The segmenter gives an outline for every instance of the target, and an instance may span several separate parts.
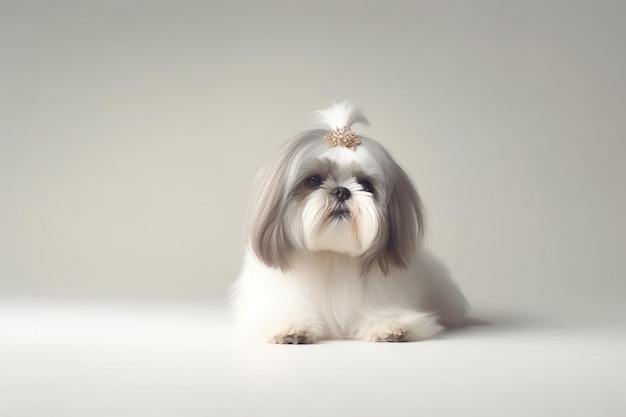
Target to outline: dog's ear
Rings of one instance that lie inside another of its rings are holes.
[[[388,198],[386,218],[388,229],[388,233],[386,245],[380,253],[378,259],[378,263],[383,273],[388,274],[390,267],[406,268],[415,254],[416,247],[423,236],[424,230],[424,215],[421,200],[414,185],[401,167],[394,163],[392,170],[392,188]]]
[[[249,246],[256,257],[267,266],[284,270],[289,269],[289,258],[294,249],[286,229],[285,222],[285,212],[287,204],[287,180],[288,152],[282,152],[264,166],[258,174],[254,182],[252,196],[248,214],[248,234]]]

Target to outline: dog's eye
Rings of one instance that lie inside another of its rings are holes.
[[[306,186],[313,188],[319,187],[322,183],[321,177],[317,175],[313,175],[313,176],[308,177],[305,181]]]
[[[364,191],[372,193],[374,192],[374,190],[373,186],[370,181],[363,179],[361,180],[359,180],[359,184],[362,186]]]

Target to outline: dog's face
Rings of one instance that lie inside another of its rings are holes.
[[[360,260],[364,272],[377,265],[385,274],[392,267],[405,267],[411,258],[423,228],[421,204],[415,189],[404,172],[379,144],[370,139],[361,137],[361,145],[355,150],[337,146],[329,148],[324,140],[325,130],[314,130],[305,132],[288,143],[279,154],[262,169],[256,180],[249,215],[249,236],[251,250],[266,265],[286,270],[291,268],[294,255],[327,251],[345,254]]]
[[[357,152],[344,148],[337,147],[327,149],[317,156],[313,156],[303,164],[295,180],[292,197],[288,200],[286,211],[291,237],[301,242],[301,246],[309,252],[320,251],[329,251],[346,254],[357,257],[363,255],[373,248],[380,245],[387,237],[387,223],[385,212],[386,190],[388,189],[383,172],[366,152]]]

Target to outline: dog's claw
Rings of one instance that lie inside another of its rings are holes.
[[[393,332],[395,333],[391,333],[385,337],[379,339],[378,341],[381,342],[402,342],[406,341],[406,334],[405,332],[397,333]]]
[[[299,334],[294,334],[292,335],[287,335],[283,337],[281,343],[284,344],[295,344],[293,345],[302,344],[306,344],[310,343],[306,337],[305,335]]]

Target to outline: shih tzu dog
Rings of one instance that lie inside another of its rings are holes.
[[[247,337],[282,344],[304,344],[326,339],[353,339],[390,342],[415,341],[433,336],[446,327],[466,324],[467,302],[443,266],[420,247],[424,224],[421,201],[408,176],[383,147],[372,139],[355,134],[350,127],[357,122],[367,124],[367,120],[359,110],[346,101],[316,113],[323,128],[305,131],[287,143],[278,154],[261,169],[254,184],[248,222],[248,248],[242,272],[231,291],[239,330]]]

